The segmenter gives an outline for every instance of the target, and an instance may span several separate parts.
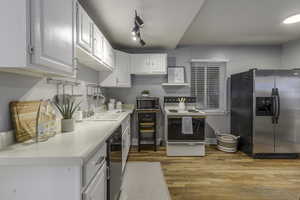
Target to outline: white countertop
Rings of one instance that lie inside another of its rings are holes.
[[[164,108],[164,112],[166,115],[179,116],[206,116],[206,113],[202,111],[196,112],[190,112],[184,111],[172,112],[168,111],[171,109],[172,111],[172,109],[176,110],[179,108],[177,107],[166,107]],[[187,108],[189,109],[193,109],[192,106],[191,108]]]
[[[133,110],[127,110],[121,114],[122,116],[116,121],[84,121],[76,124],[75,132],[58,134],[45,142],[30,144],[16,144],[0,151],[0,165],[35,165],[39,164],[43,165],[47,164],[48,165],[52,164],[71,165],[78,164],[82,165],[94,152],[98,146],[102,145],[107,139],[121,124],[121,123],[127,116],[133,112]]]

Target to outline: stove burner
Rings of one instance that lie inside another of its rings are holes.
[[[178,113],[178,110],[173,109],[169,109],[169,112]]]

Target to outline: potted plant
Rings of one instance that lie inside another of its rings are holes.
[[[61,114],[63,118],[61,121],[61,128],[62,132],[70,132],[74,131],[75,123],[74,119],[73,118],[74,112],[79,108],[80,102],[77,104],[75,104],[75,102],[68,99],[64,104],[55,103],[55,104],[57,108]]]
[[[149,90],[144,90],[141,92],[142,96],[149,96],[150,92]]]

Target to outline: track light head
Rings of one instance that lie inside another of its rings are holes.
[[[132,37],[133,41],[137,41],[137,36],[136,35]]]
[[[140,32],[140,31],[139,27],[135,22],[135,24],[132,30],[132,35],[138,35],[136,34]]]
[[[137,15],[137,11],[135,9],[135,25],[136,23],[139,27],[143,27],[144,26],[144,22],[141,18],[141,17]]]
[[[138,16],[137,15],[135,19],[136,25],[137,23],[139,27],[143,27],[144,25],[144,21]]]
[[[146,44],[144,40],[142,39],[140,39],[140,42],[141,46],[145,46]]]

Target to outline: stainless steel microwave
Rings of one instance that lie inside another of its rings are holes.
[[[157,97],[137,97],[136,101],[137,103],[137,109],[160,109],[159,102],[159,98]]]

